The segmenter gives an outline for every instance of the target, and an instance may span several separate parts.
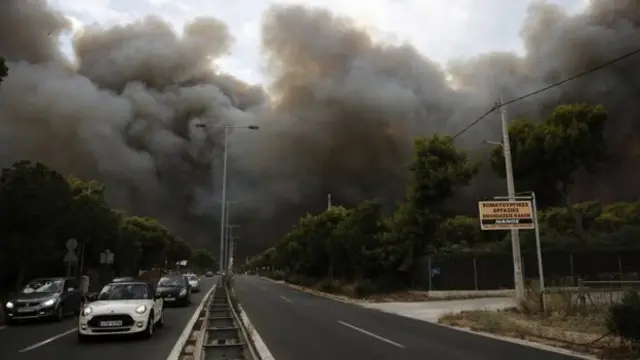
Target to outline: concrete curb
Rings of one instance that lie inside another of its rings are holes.
[[[183,347],[189,338],[192,330],[199,316],[207,301],[217,286],[215,284],[205,295],[198,306],[195,310],[194,313],[184,329],[170,353],[166,360],[178,360],[182,352]]]
[[[284,281],[277,281],[266,277],[260,276],[262,278],[275,283],[283,284],[295,289],[315,295],[342,302],[359,306],[364,308],[373,310],[404,317],[415,320],[423,321],[432,324],[446,328],[498,340],[547,351],[550,352],[575,357],[576,359],[591,360],[598,360],[598,358],[557,347],[542,344],[530,341],[496,335],[488,333],[475,331],[465,328],[456,327],[440,323],[418,319],[405,315],[389,311],[383,309],[364,306],[365,302],[352,300],[310,289],[288,283]]]
[[[256,329],[252,324],[246,313],[240,304],[238,304],[238,308],[240,311],[240,315],[241,319],[245,326],[247,330],[255,348],[258,353],[260,360],[274,360],[273,356],[264,342]]]

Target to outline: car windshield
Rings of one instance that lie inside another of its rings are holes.
[[[38,279],[30,282],[23,288],[22,293],[26,294],[31,293],[49,293],[58,292],[62,289],[63,285],[63,280],[42,279]]]
[[[134,300],[149,299],[149,290],[147,285],[141,284],[109,284],[104,287],[100,292],[96,300]]]
[[[159,281],[158,286],[161,287],[176,287],[183,286],[183,282],[182,278],[176,278],[163,278]]]

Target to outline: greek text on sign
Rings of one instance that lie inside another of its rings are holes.
[[[522,229],[535,229],[532,205],[531,201],[505,201],[483,201],[479,202],[479,216],[482,230],[499,230]]]

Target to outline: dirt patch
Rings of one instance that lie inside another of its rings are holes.
[[[606,359],[638,359],[638,354],[634,353],[617,338],[607,335],[607,330],[605,326],[605,313],[600,313],[573,315],[565,315],[557,313],[548,316],[530,315],[519,313],[515,311],[466,311],[461,313],[445,315],[439,319],[440,323],[469,329],[475,331],[483,332],[530,341],[561,348]]]

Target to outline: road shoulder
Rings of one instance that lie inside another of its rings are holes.
[[[569,356],[580,359],[595,360],[598,358],[559,347],[547,345],[532,341],[493,334],[488,332],[472,330],[468,328],[448,325],[439,322],[439,318],[449,313],[457,313],[467,310],[491,310],[495,311],[502,310],[514,304],[502,298],[495,298],[498,300],[502,300],[500,304],[491,305],[486,303],[493,299],[479,299],[486,306],[479,308],[472,306],[467,308],[459,306],[463,303],[469,303],[472,301],[466,300],[460,300],[440,301],[436,302],[443,306],[449,303],[453,305],[450,309],[445,308],[431,312],[434,302],[388,303],[374,303],[363,300],[357,300],[338,295],[330,294],[281,281],[277,281],[266,277],[260,276],[260,278],[273,283],[286,286],[292,289],[328,299],[369,309],[425,322],[445,328],[461,332],[541,350],[561,355]],[[415,311],[406,311],[406,307],[412,307]]]

